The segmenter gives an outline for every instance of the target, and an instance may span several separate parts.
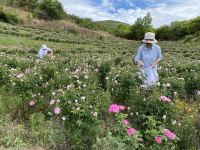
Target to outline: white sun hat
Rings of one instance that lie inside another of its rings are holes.
[[[145,33],[144,39],[141,41],[144,43],[151,43],[154,44],[152,43],[157,43],[157,40],[155,38],[155,33],[150,32],[146,32],[148,33]]]
[[[50,48],[47,48],[47,47],[44,43],[42,46],[43,50],[48,50]]]

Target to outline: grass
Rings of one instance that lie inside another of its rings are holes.
[[[80,47],[84,49],[92,49],[96,47],[93,45],[85,44],[81,44],[63,43],[58,43],[46,41],[33,40],[29,38],[24,37],[20,37],[16,38],[16,36],[8,35],[6,35],[0,34],[0,41],[1,45],[0,47],[5,48],[13,48],[26,50],[35,49],[39,49],[44,42],[49,47],[53,49],[58,49],[68,51],[68,50],[80,48]]]

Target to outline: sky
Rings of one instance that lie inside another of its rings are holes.
[[[133,24],[137,18],[145,16],[149,11],[153,19],[152,23],[154,27],[159,27],[163,25],[169,24],[174,21],[178,20],[182,20],[191,19],[195,17],[200,16],[200,0],[60,0],[63,5],[66,12],[70,14],[73,14],[82,18],[90,18],[94,21],[110,20],[114,20],[124,22],[129,24]]]

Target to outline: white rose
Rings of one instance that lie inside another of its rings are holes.
[[[165,116],[164,114],[162,118],[165,120],[166,118],[166,114]]]

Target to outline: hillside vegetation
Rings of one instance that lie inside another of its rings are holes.
[[[137,40],[142,39],[145,32],[149,31],[153,31],[157,33],[158,39],[163,40],[178,40],[182,39],[186,42],[191,41],[198,41],[200,36],[199,37],[200,27],[199,29],[200,23],[200,17],[195,18],[190,20],[182,21],[177,21],[173,22],[169,25],[165,25],[158,28],[153,28],[152,23],[152,18],[149,12],[147,15],[142,18],[139,18],[134,22],[130,25],[121,22],[109,20],[107,21],[94,22],[89,18],[80,18],[74,15],[67,14],[64,10],[62,4],[57,0],[30,0],[32,1],[26,0],[5,0],[0,3],[5,4],[9,6],[15,7],[28,11],[29,13],[27,16],[26,22],[28,22],[32,19],[55,20],[64,20],[78,25],[78,26],[86,28],[90,30],[104,31],[119,37],[124,37],[124,38]],[[2,15],[0,15],[1,20],[12,23],[20,23],[20,16],[19,18],[13,14],[10,16],[10,11],[7,11],[9,19],[3,19]]]

